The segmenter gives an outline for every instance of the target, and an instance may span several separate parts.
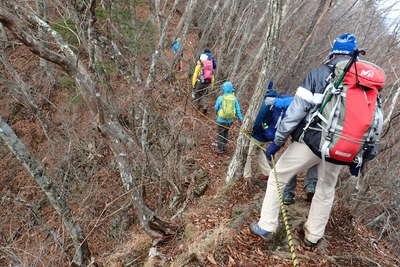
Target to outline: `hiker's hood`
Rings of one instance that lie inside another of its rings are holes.
[[[224,94],[234,93],[233,92],[233,86],[231,82],[224,82],[222,86],[222,90]]]

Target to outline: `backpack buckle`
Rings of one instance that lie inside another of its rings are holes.
[[[330,142],[331,141],[332,141],[334,133],[334,132],[331,128],[328,132],[328,133],[325,139]]]

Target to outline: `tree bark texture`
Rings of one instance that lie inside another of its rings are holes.
[[[198,0],[190,0],[190,2],[187,7],[185,11],[184,17],[180,18],[185,20],[183,20],[185,23],[183,28],[183,32],[181,36],[181,45],[175,54],[174,57],[172,66],[175,66],[180,58],[181,58],[182,53],[181,52],[186,42],[189,26],[191,23],[193,19],[193,15],[194,11],[197,6]]]
[[[9,149],[21,162],[25,168],[35,180],[46,195],[50,203],[62,219],[63,224],[71,238],[75,249],[75,254],[73,260],[74,263],[79,266],[86,266],[90,258],[90,254],[84,234],[79,223],[74,222],[72,213],[64,197],[51,177],[46,176],[44,169],[38,161],[31,154],[27,148],[15,134],[14,132],[4,120],[0,116],[0,137]]]
[[[252,97],[242,125],[242,130],[250,129],[257,114],[263,97],[265,92],[265,83],[273,68],[277,55],[278,48],[276,44],[279,39],[279,34],[282,11],[282,0],[274,0],[270,1],[269,0],[266,8],[269,10],[270,18],[264,40],[267,46],[265,55],[255,91]],[[229,165],[225,181],[227,185],[234,183],[242,174],[244,164],[244,160],[247,153],[249,141],[248,137],[241,131],[236,143],[236,149]]]
[[[293,59],[293,63],[291,64],[291,68],[290,75],[287,75],[287,80],[283,83],[289,88],[294,88],[297,86],[297,82],[294,78],[298,73],[299,69],[304,65],[305,56],[308,55],[308,48],[311,44],[313,34],[323,18],[327,13],[332,5],[332,0],[320,0],[318,6],[306,31],[303,35],[303,40],[301,41],[302,45],[298,51],[297,56]]]
[[[49,25],[34,14],[16,5],[15,8],[23,13],[29,21],[41,28],[54,39],[58,48],[63,54],[54,52],[46,48],[29,34],[25,28],[23,22],[0,6],[0,21],[11,31],[18,37],[18,39],[30,48],[32,52],[60,66],[76,80],[79,89],[96,121],[96,125],[106,137],[118,163],[121,178],[126,190],[132,190],[132,194],[135,211],[137,215],[141,225],[150,236],[157,239],[163,238],[165,234],[171,233],[174,228],[172,225],[158,217],[146,205],[141,194],[141,180],[133,173],[135,168],[131,167],[133,159],[133,163],[146,159],[140,148],[140,144],[136,143],[134,139],[130,138],[109,107],[104,101],[98,89],[93,76],[78,57],[63,40],[59,34],[52,29]],[[122,141],[128,142],[128,146],[122,145]],[[133,157],[130,161],[127,157]]]

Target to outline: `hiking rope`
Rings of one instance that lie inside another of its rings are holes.
[[[276,183],[278,194],[280,202],[280,207],[282,215],[283,220],[285,227],[288,244],[291,255],[292,262],[294,267],[300,267],[299,260],[298,262],[297,256],[293,242],[292,232],[290,226],[288,222],[287,212],[285,206],[284,206],[282,190],[280,183],[279,185],[278,176],[276,170],[275,160],[274,156],[271,156],[271,159],[272,167],[276,181],[275,180]]]
[[[298,261],[295,247],[293,242],[293,238],[291,228],[289,224],[287,215],[287,211],[283,202],[283,195],[281,186],[278,180],[278,174],[277,176],[275,161],[274,156],[272,156],[271,165],[272,163],[272,168],[276,181],[277,188],[280,204],[280,208],[282,215],[283,220],[289,248],[291,256],[292,263],[294,267],[300,267],[299,261]],[[252,143],[265,152],[267,150],[263,146],[255,142],[250,135],[250,131],[239,128],[239,132],[249,139],[249,142]],[[194,105],[193,101],[191,101],[191,104],[196,111],[202,116],[215,124],[225,128],[231,128],[220,124],[217,122],[209,118]],[[185,89],[187,95],[188,97],[188,93]]]

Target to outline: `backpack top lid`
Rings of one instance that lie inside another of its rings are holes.
[[[372,63],[365,61],[360,60],[352,64],[351,68],[349,70],[346,74],[344,78],[343,83],[349,85],[357,83],[357,79],[360,85],[368,88],[373,89],[380,91],[384,87],[385,81],[385,74],[383,70],[378,66]]]

